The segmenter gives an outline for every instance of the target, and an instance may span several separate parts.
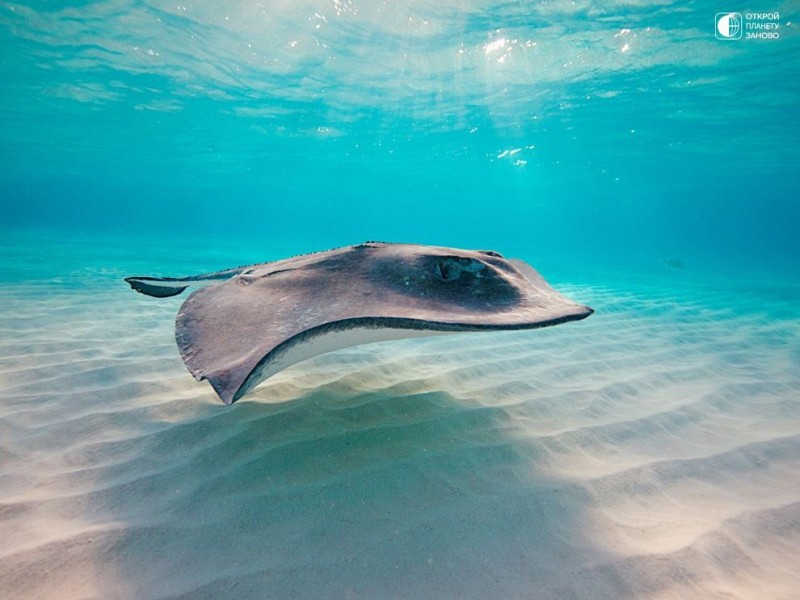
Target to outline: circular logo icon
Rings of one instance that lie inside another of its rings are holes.
[[[715,34],[718,39],[724,39],[728,40],[735,39],[740,39],[742,35],[742,16],[738,13],[733,12],[731,13],[717,13],[716,20]]]

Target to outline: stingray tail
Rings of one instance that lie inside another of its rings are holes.
[[[173,278],[134,277],[129,277],[124,280],[130,285],[132,289],[140,293],[153,297],[163,298],[177,295],[184,291],[188,286],[186,282],[182,282]]]
[[[134,276],[125,278],[126,282],[136,291],[149,296],[161,298],[175,296],[181,293],[189,286],[203,286],[226,280],[248,269],[251,266],[243,266],[220,271],[179,278],[166,277],[162,278]]]

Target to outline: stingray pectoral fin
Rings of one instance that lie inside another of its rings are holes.
[[[549,290],[550,287],[544,278],[532,267],[527,263],[519,259],[513,259],[508,259],[507,261],[525,276],[528,281],[540,287],[546,286]]]
[[[193,334],[184,328],[184,320],[180,317],[176,336],[183,358],[196,379],[208,381],[221,399],[227,404],[234,403],[261,382],[290,366],[316,356],[348,347],[385,341],[455,333],[449,330],[426,329],[425,324],[402,319],[357,319],[329,323],[299,333],[260,353],[259,351],[225,361],[224,366],[207,368],[198,358],[192,345]],[[215,338],[220,346],[221,338]]]
[[[251,370],[249,367],[234,367],[197,378],[199,380],[206,379],[210,384],[219,397],[225,404],[229,405],[236,401],[240,396],[238,393],[242,385],[242,382],[246,380]]]
[[[176,282],[175,280],[146,277],[129,277],[124,280],[130,285],[132,289],[140,293],[153,297],[163,298],[177,295],[184,291],[188,286],[184,283]]]
[[[546,293],[552,297],[559,297],[565,299],[562,295],[555,291],[541,275],[541,274],[527,263],[519,259],[508,259],[508,263],[515,267],[527,280],[531,284],[536,288],[542,290],[546,290]],[[578,309],[577,313],[573,312],[565,318],[558,319],[554,319],[554,323],[572,320],[580,320],[585,318],[594,313],[594,309],[588,306],[576,304],[573,306]]]

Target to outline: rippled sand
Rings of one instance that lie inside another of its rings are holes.
[[[589,320],[545,330],[413,340],[354,348],[314,359],[279,374],[232,408],[220,404],[207,384],[194,382],[181,363],[173,339],[173,319],[182,298],[155,301],[130,293],[113,273],[91,287],[69,287],[64,281],[5,284],[0,294],[0,598],[659,598],[790,599],[800,597],[800,315],[797,288],[683,286],[680,282],[632,289],[559,285],[566,294],[598,310]]]

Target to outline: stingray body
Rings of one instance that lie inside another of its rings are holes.
[[[493,252],[405,244],[369,243],[186,278],[126,277],[126,281],[137,291],[155,297],[175,296],[191,285],[206,285],[188,296],[176,318],[176,339],[183,361],[196,379],[207,379],[222,400],[228,404],[235,402],[260,382],[292,364],[329,351],[369,342],[448,333],[541,328],[587,317],[594,311],[559,294],[528,264]]]

